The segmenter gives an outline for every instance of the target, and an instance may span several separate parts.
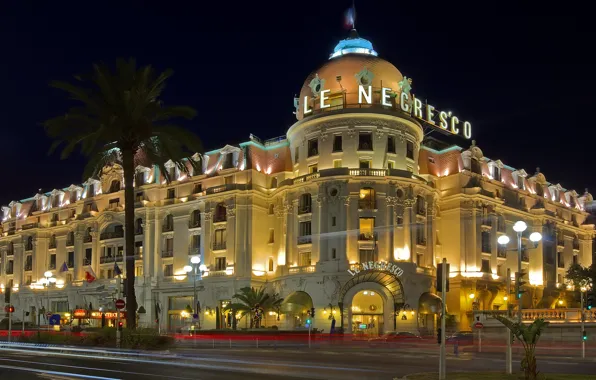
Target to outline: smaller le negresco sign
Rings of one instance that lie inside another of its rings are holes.
[[[360,263],[356,268],[350,269],[348,271],[353,277],[361,272],[371,270],[386,271],[392,274],[397,277],[401,276],[405,272],[401,268],[397,266],[392,263],[382,262],[376,262],[371,261],[367,262]]]

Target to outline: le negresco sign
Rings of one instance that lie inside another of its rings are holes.
[[[372,270],[385,271],[390,273],[397,277],[401,276],[405,272],[401,268],[397,266],[392,263],[382,262],[376,262],[371,261],[367,262],[364,262],[360,264],[359,263],[357,267],[347,270],[353,277],[361,272]]]

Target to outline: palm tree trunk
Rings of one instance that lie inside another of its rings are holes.
[[[134,202],[134,189],[133,185],[134,175],[134,153],[132,149],[126,149],[122,151],[123,161],[123,165],[125,189],[125,233],[126,271],[127,295],[127,303],[126,307],[127,315],[126,319],[127,323],[127,328],[132,329],[136,329],[136,314],[137,306],[135,290],[135,278],[134,225],[134,217],[135,213]]]

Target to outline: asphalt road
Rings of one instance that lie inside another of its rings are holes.
[[[49,353],[42,348],[30,349],[11,349],[0,349],[0,378],[39,379],[193,379],[201,380],[224,379],[262,380],[277,379],[297,380],[302,379],[349,380],[355,379],[377,380],[392,380],[411,373],[436,372],[438,368],[438,353],[408,348],[358,350],[306,349],[239,348],[235,349],[184,349],[164,355],[145,356],[136,358],[122,358],[104,357],[82,352],[74,354],[60,353]],[[466,353],[456,357],[449,355],[447,367],[448,371],[502,371],[505,366],[503,355]],[[539,358],[539,369],[544,372],[596,374],[596,359],[585,360],[562,357]],[[515,362],[514,369],[519,368],[519,362]]]

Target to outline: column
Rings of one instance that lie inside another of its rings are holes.
[[[434,197],[430,196],[427,204],[426,231],[426,238],[427,242],[424,262],[426,267],[431,267],[436,266],[435,259],[436,228],[435,224],[436,204]]]
[[[404,250],[410,253],[409,261],[416,264],[416,238],[413,232],[412,225],[416,223],[415,214],[414,216],[413,208],[416,202],[415,198],[409,198],[404,200],[403,232],[404,238]]]
[[[155,209],[154,218],[155,223],[154,234],[154,242],[153,251],[147,253],[152,256],[151,263],[153,264],[153,268],[152,275],[156,278],[161,275],[161,268],[159,268],[160,258],[162,246],[162,222],[163,214],[158,210],[160,209]]]
[[[345,211],[345,220],[346,242],[346,258],[348,262],[353,261],[359,261],[358,240],[358,231],[359,228],[357,216],[358,214],[358,206],[357,202],[351,202],[351,197],[347,195],[344,199]],[[351,234],[349,233],[355,229],[357,232]]]
[[[236,235],[236,209],[237,205],[234,203],[232,204],[226,204],[226,262],[228,263],[232,261],[234,262],[234,274],[237,276],[243,276],[247,274],[250,276],[250,269],[246,271],[246,264],[242,263],[242,260],[238,261],[239,257],[237,256],[239,240]]]
[[[150,282],[152,277],[156,274],[152,271],[154,257],[153,252],[155,251],[152,238],[155,231],[154,224],[155,226],[155,221],[150,218],[152,214],[148,211],[145,216],[144,223],[142,226],[144,234],[143,239],[143,276],[146,280]]]
[[[74,248],[75,255],[74,276],[74,280],[79,280],[83,278],[84,255],[83,238],[83,233],[76,231],[74,237],[75,235]]]
[[[94,230],[90,234],[92,238],[92,242],[91,246],[92,250],[92,255],[91,266],[97,277],[99,278],[100,274],[100,253],[101,255],[100,248],[100,244],[99,237],[100,235],[98,231]]]
[[[202,235],[201,237],[202,243],[202,251],[201,262],[209,268],[213,264],[212,259],[211,251],[212,245],[211,232],[212,234],[212,221],[213,214],[208,207],[207,202],[205,206],[205,211],[202,215],[203,218],[201,231]]]

